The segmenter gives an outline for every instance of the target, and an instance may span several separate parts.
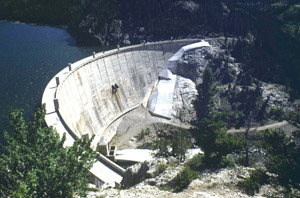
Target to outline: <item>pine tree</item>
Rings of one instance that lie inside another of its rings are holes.
[[[268,172],[275,173],[279,182],[288,189],[292,186],[295,188],[300,189],[300,147],[299,143],[300,137],[300,131],[294,132],[289,138],[282,130],[267,130],[264,134],[263,144],[268,152],[268,160],[265,165]]]
[[[219,120],[217,114],[213,114],[209,117],[198,120],[194,126],[191,130],[191,132],[196,141],[196,145],[200,146],[204,153],[204,161],[205,165],[211,167],[220,165],[223,157],[230,153],[234,151],[239,150],[244,147],[245,142],[241,140],[234,138],[232,134],[226,133],[226,125],[223,121]]]
[[[194,102],[194,106],[197,113],[197,118],[200,119],[201,119],[209,115],[209,111],[213,105],[213,103],[212,98],[215,92],[215,89],[213,85],[215,78],[210,68],[208,67],[207,67],[204,72],[203,75],[203,83],[197,86],[198,95],[197,99]]]
[[[44,120],[45,112],[45,107],[34,112],[33,122],[27,122],[24,120],[22,110],[12,110],[10,114],[11,132],[4,132],[5,140],[6,141],[2,148],[0,156],[0,197],[73,197],[74,193],[85,197],[88,181],[86,175],[93,164],[96,154],[90,147],[91,141],[86,138],[76,140],[72,147],[64,148],[65,136],[61,139],[54,129],[47,127]]]

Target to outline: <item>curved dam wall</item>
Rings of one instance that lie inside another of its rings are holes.
[[[101,136],[106,136],[109,140],[115,132],[106,130],[109,125],[115,120],[127,112],[141,104],[146,95],[150,93],[157,81],[159,73],[162,69],[169,58],[178,50],[183,46],[200,40],[190,39],[188,40],[181,40],[162,42],[150,43],[118,49],[96,54],[92,57],[73,64],[72,66],[77,65],[72,70],[61,82],[56,92],[56,99],[58,99],[59,108],[58,110],[66,126],[75,136],[80,137],[84,134],[89,134],[89,136],[95,135],[98,142]]]

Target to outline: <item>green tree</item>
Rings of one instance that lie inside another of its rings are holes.
[[[278,121],[282,121],[284,118],[284,112],[282,107],[277,107],[279,108],[271,108],[269,114],[271,118]]]
[[[47,127],[44,120],[45,112],[45,107],[37,110],[34,114],[32,122],[27,122],[24,120],[22,110],[12,110],[10,114],[11,132],[4,132],[5,140],[5,144],[1,145],[0,164],[0,197],[73,197],[74,193],[84,197],[87,189],[87,174],[94,162],[96,154],[90,147],[92,139],[84,138],[75,140],[73,146],[64,148],[64,143],[66,139],[64,135],[61,139],[54,129]]]
[[[172,131],[171,131],[167,133],[162,130],[159,130],[157,136],[158,134],[158,138],[155,142],[154,145],[154,149],[157,149],[158,151],[156,155],[156,156],[161,157],[167,157],[172,156],[177,158],[181,161],[184,161],[187,150],[191,145],[191,141],[189,137],[188,136],[189,134],[185,131],[181,129],[182,130],[176,131],[178,130]]]
[[[277,180],[283,185],[288,188],[291,186],[300,189],[299,185],[300,183],[300,144],[299,146],[300,138],[300,131],[294,132],[292,136],[288,137],[285,135],[283,131],[279,130],[267,130],[264,134],[264,146],[268,152],[268,160],[265,165],[268,172],[274,173],[278,175]]]
[[[224,113],[212,113],[213,101],[213,96],[216,90],[214,84],[215,79],[211,69],[207,67],[204,72],[203,77],[203,83],[197,86],[198,95],[194,103],[194,107],[196,111],[197,115],[197,119],[193,122],[193,126],[190,130],[192,135],[195,139],[197,145],[201,147],[204,152],[204,162],[206,166],[219,166],[226,155],[236,150],[240,149],[245,145],[244,141],[235,139],[232,134],[226,134],[226,123],[222,121],[227,119],[225,115],[224,117]]]
[[[206,166],[218,166],[221,164],[223,157],[230,153],[234,151],[239,150],[244,147],[245,141],[234,138],[232,134],[226,133],[226,125],[223,121],[219,120],[217,115],[212,115],[209,117],[198,120],[191,130],[191,132],[196,141],[196,144],[201,147],[204,153],[204,162]]]
[[[289,113],[287,118],[289,121],[290,122],[294,125],[296,125],[299,129],[300,127],[300,112],[299,110],[296,110],[292,111]]]
[[[189,167],[185,167],[178,173],[174,179],[174,190],[177,191],[177,192],[182,190],[188,186],[195,177],[195,173]]]
[[[197,113],[197,118],[200,119],[201,119],[209,115],[210,110],[213,105],[213,101],[212,98],[215,92],[215,88],[213,85],[215,78],[210,68],[208,67],[207,66],[203,74],[203,80],[202,84],[198,85],[197,88],[198,94],[197,98],[194,102],[194,107]]]
[[[257,192],[259,192],[260,187],[265,184],[268,183],[268,176],[264,170],[260,169],[256,169],[250,172],[250,177],[247,178],[242,181],[241,180],[238,184],[248,195],[255,196],[253,195]]]

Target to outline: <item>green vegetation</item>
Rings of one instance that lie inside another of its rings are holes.
[[[187,132],[185,130],[181,129],[182,130],[169,131],[167,134],[166,132],[162,130],[158,131],[158,135],[157,133],[158,139],[154,142],[154,146],[153,148],[159,150],[156,154],[157,157],[167,157],[172,156],[177,158],[181,161],[185,161],[185,155],[187,151],[187,149],[191,147],[191,141],[189,137]]]
[[[140,141],[146,137],[144,136],[148,136],[150,133],[150,129],[148,128],[147,127],[144,131],[144,129],[137,135],[137,139]]]
[[[212,98],[216,91],[215,89],[217,89],[213,85],[215,78],[210,68],[208,67],[206,67],[204,72],[203,75],[203,83],[197,85],[197,89],[198,95],[195,101],[194,102],[194,106],[197,113],[197,119],[201,119],[208,116],[212,107],[214,106]]]
[[[295,132],[292,136],[288,137],[280,130],[270,130],[272,131],[267,130],[264,135],[264,145],[269,155],[269,159],[265,165],[268,172],[274,173],[279,176],[277,178],[280,183],[287,188],[293,187],[299,189],[300,179],[300,146],[299,144],[300,132]]]
[[[122,35],[129,35],[131,43],[139,42],[144,39],[157,40],[169,39],[171,36],[181,38],[191,35],[201,35],[206,36],[212,33],[226,36],[231,35],[242,38],[253,34],[253,41],[246,40],[238,41],[237,47],[231,53],[241,62],[249,66],[243,73],[248,73],[265,82],[273,82],[286,85],[299,92],[292,93],[297,98],[300,92],[299,64],[300,43],[300,16],[299,1],[294,0],[286,1],[277,0],[271,1],[262,0],[258,1],[246,0],[226,0],[221,2],[217,0],[195,0],[191,1],[169,0],[130,0],[126,1],[116,0],[54,0],[50,1],[42,0],[0,0],[0,19],[17,20],[46,24],[51,24],[68,26],[72,33],[77,37],[77,41],[92,44],[99,44],[90,33],[104,35],[104,46],[108,43],[112,45],[122,42]]]
[[[298,0],[283,1],[279,0],[247,0],[223,1],[230,11],[229,15],[219,0],[196,0],[187,2],[195,5],[190,7],[183,5],[184,1],[174,0],[77,0],[73,1],[63,0],[0,0],[0,19],[16,20],[59,25],[67,25],[71,31],[78,31],[78,25],[86,18],[87,29],[110,36],[114,34],[123,34],[135,35],[134,42],[147,38],[158,40],[173,37],[181,38],[190,35],[208,35],[213,32],[226,37],[230,35],[239,36],[239,40],[234,40],[230,45],[229,53],[240,62],[246,65],[236,81],[237,85],[243,86],[240,93],[234,86],[228,96],[231,110],[231,121],[224,112],[215,113],[213,98],[216,92],[215,79],[210,68],[206,68],[203,75],[203,83],[197,86],[198,96],[194,103],[197,116],[190,131],[196,143],[204,152],[204,156],[198,155],[185,164],[185,168],[177,175],[174,181],[174,191],[179,191],[188,186],[197,173],[206,168],[224,167],[231,163],[227,155],[233,152],[244,150],[246,155],[244,164],[248,166],[249,157],[248,130],[243,138],[238,139],[232,135],[226,133],[228,123],[237,127],[250,127],[251,119],[263,122],[265,118],[267,101],[263,104],[259,104],[259,97],[261,93],[257,79],[262,81],[283,84],[293,89],[292,98],[297,98],[300,94],[294,90],[300,90],[300,60],[299,56],[300,52],[300,5]],[[65,138],[60,139],[53,129],[46,127],[42,117],[46,114],[43,109],[37,111],[32,122],[25,122],[21,111],[17,110],[11,113],[12,133],[5,132],[6,144],[1,145],[0,168],[0,197],[71,197],[75,194],[84,195],[86,190],[86,174],[91,166],[95,155],[89,148],[91,140],[84,139],[77,140],[72,147],[63,148]],[[265,131],[264,138],[264,148],[267,152],[266,170],[256,170],[241,185],[247,193],[253,194],[258,191],[260,186],[268,182],[266,171],[277,175],[278,182],[287,188],[299,188],[300,180],[300,159],[299,132],[287,137],[282,131]],[[158,150],[157,156],[167,157],[174,156],[181,161],[185,161],[185,154],[191,143],[189,134],[184,131],[158,132],[158,139],[154,144],[154,149]],[[293,124],[300,127],[300,112],[296,110],[287,114],[286,119]],[[270,117],[275,120],[281,120],[286,117],[281,107],[270,109]],[[161,164],[157,167],[156,174],[165,172],[166,165]],[[139,134],[138,139],[142,139],[150,133],[147,129]],[[257,89],[248,89],[255,83]],[[136,36],[141,28],[142,34]]]
[[[210,68],[207,67],[204,72],[203,77],[203,82],[197,87],[198,93],[197,99],[195,100],[194,105],[197,115],[197,120],[193,122],[193,127],[191,130],[191,135],[195,138],[197,146],[198,144],[204,152],[204,162],[207,167],[212,167],[221,165],[222,159],[228,154],[234,151],[239,150],[244,147],[244,142],[233,137],[233,135],[226,133],[226,123],[221,119],[227,117],[220,113],[212,113],[213,104],[213,100],[212,98],[215,92],[215,88],[213,85],[215,79]]]
[[[158,175],[162,173],[167,169],[168,165],[162,163],[158,165],[155,171],[155,174]]]
[[[258,193],[260,187],[265,184],[273,184],[277,185],[279,184],[286,189],[281,193],[284,193],[286,197],[290,197],[296,196],[291,192],[295,189],[300,190],[300,146],[299,142],[300,138],[300,133],[299,131],[292,134],[292,136],[287,136],[280,130],[267,130],[263,132],[262,144],[264,148],[267,152],[265,164],[265,169],[257,169],[250,174],[250,177],[239,183],[240,187],[247,193],[250,195],[254,195],[257,191]],[[274,174],[274,176],[270,176],[270,173]]]
[[[239,183],[239,186],[248,194],[252,196],[257,192],[259,191],[260,187],[268,182],[268,177],[266,174],[266,172],[260,169],[256,169],[250,173],[250,177]]]
[[[287,118],[289,121],[290,122],[298,127],[300,127],[300,111],[294,110],[296,111],[293,111],[289,113]]]
[[[45,112],[45,107],[34,112],[33,122],[26,122],[23,117],[21,110],[14,110],[10,112],[11,132],[4,132],[5,136],[5,144],[1,145],[0,164],[0,197],[72,197],[75,195],[85,196],[87,189],[87,184],[88,180],[87,175],[88,171],[91,167],[97,154],[90,148],[91,140],[84,138],[76,140],[72,147],[64,148],[65,136],[61,139],[57,133],[51,128],[47,127],[44,120]]]
[[[186,161],[185,166],[190,168],[191,170],[196,171],[200,171],[204,169],[205,167],[204,160],[204,156],[199,154],[196,155],[191,159],[187,162]]]
[[[237,32],[246,35],[249,28],[245,25],[248,21],[243,14],[236,13],[230,6],[232,16],[224,17],[222,4],[217,0],[195,0],[188,3],[178,0],[130,0],[126,1],[118,0],[76,0],[72,1],[64,0],[54,0],[50,1],[42,0],[0,0],[1,5],[0,10],[0,19],[15,20],[19,20],[29,22],[63,25],[67,25],[73,30],[78,30],[79,25],[84,18],[89,25],[86,30],[90,28],[98,33],[114,33],[114,22],[121,22],[123,30],[127,33],[133,33],[140,27],[144,27],[147,35],[153,35],[159,38],[165,39],[171,36],[178,37],[186,36],[190,34],[206,34],[212,32]],[[228,0],[227,4],[231,6]]]
[[[56,25],[68,26],[69,30],[77,30],[79,25],[85,16],[93,13],[95,20],[92,21],[93,26],[101,31],[104,29],[108,22],[110,22],[117,17],[118,13],[117,7],[116,0],[75,0],[71,1],[67,0],[53,0],[49,1],[45,0],[0,0],[1,7],[0,8],[0,19],[11,20],[17,20],[25,22],[34,23]]]
[[[232,162],[226,156],[234,151],[238,151],[245,147],[245,141],[236,138],[231,134],[226,134],[226,123],[221,120],[226,120],[226,116],[222,113],[213,113],[212,109],[213,107],[213,103],[212,98],[215,92],[214,77],[210,68],[206,68],[203,75],[203,82],[197,88],[199,93],[197,98],[194,103],[194,105],[197,115],[197,119],[193,122],[193,126],[190,130],[192,135],[195,140],[195,144],[199,146],[204,153],[204,156],[200,155],[195,155],[192,159],[185,163],[185,168],[175,177],[173,186],[175,191],[180,191],[188,186],[191,181],[196,178],[197,173],[207,168],[227,167]]]
[[[207,167],[211,167],[220,166],[222,161],[226,155],[231,153],[235,151],[241,150],[244,146],[244,141],[236,138],[231,134],[226,133],[226,124],[219,120],[215,120],[213,114],[211,117],[202,119],[203,120],[198,121],[192,130],[192,134],[196,141],[196,144],[201,147],[204,152],[204,162]]]
[[[300,86],[299,67],[300,60],[298,55],[300,51],[299,43],[300,39],[300,35],[296,36],[296,33],[290,34],[288,32],[297,32],[300,24],[299,12],[293,15],[298,21],[291,21],[288,18],[280,17],[284,13],[288,13],[288,7],[297,3],[294,1],[289,1],[283,10],[275,10],[270,7],[270,2],[274,3],[280,1],[258,1],[262,4],[256,4],[251,1],[246,0],[242,6],[242,9],[250,11],[252,18],[248,18],[251,23],[249,27],[249,33],[254,36],[255,40],[251,43],[245,40],[241,43],[237,43],[237,45],[233,51],[233,56],[247,65],[249,70],[243,72],[245,73],[249,72],[253,76],[262,81],[276,83],[285,85],[299,92],[293,93],[293,97],[299,97]],[[286,31],[282,29],[289,29]]]
[[[189,167],[185,167],[183,170],[178,173],[174,180],[174,186],[173,186],[175,191],[180,191],[187,187],[194,178],[195,180],[195,176],[194,171],[192,171]]]
[[[269,113],[271,118],[278,121],[282,121],[284,119],[284,115],[283,108],[279,107],[280,108],[271,108]]]
[[[40,1],[32,0],[0,0],[1,7],[0,10],[0,17],[10,20],[19,20],[27,22],[43,23],[61,25],[66,25],[70,23],[78,23],[83,14],[84,10],[91,2],[91,0],[77,0],[73,1],[63,0],[51,0],[53,1],[39,0]]]

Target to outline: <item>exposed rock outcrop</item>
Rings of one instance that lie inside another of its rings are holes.
[[[156,0],[146,3],[139,1],[131,1],[129,4],[121,1],[114,5],[114,3],[107,3],[107,10],[111,10],[111,12],[105,13],[107,12],[99,0],[95,0],[91,5],[87,7],[88,12],[81,20],[81,21],[77,27],[77,32],[84,32],[84,35],[92,37],[102,45],[106,46],[119,44],[124,45],[139,43],[144,40],[149,41],[168,39],[172,37],[180,38],[196,36],[200,34],[208,34],[204,27],[218,33],[218,31],[220,24],[215,24],[214,21],[220,21],[224,20],[230,16],[231,11],[228,5],[221,1],[213,0],[208,1],[208,0],[197,1],[193,0],[178,0],[174,1],[168,0],[160,1]]]
[[[149,162],[145,161],[144,163],[139,163],[128,168],[124,174],[123,180],[122,180],[121,184],[122,188],[129,188],[137,184],[145,179],[150,177],[150,175],[146,173],[150,168]]]

